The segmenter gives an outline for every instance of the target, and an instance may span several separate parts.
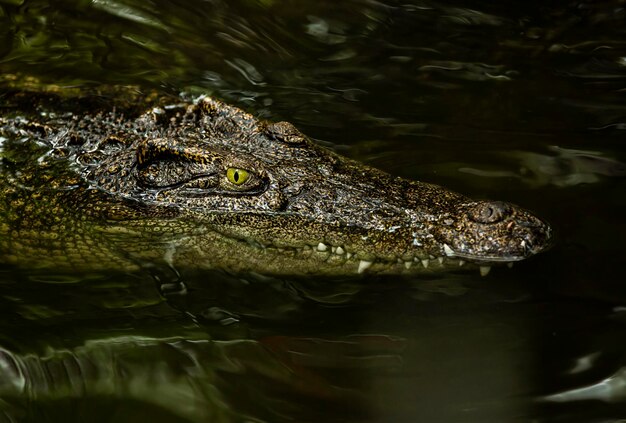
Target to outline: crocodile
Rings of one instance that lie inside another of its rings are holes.
[[[268,122],[210,96],[190,97],[172,96],[131,88],[79,90],[55,88],[27,89],[9,86],[0,89],[0,261],[23,267],[64,271],[133,270],[164,264],[173,268],[215,268],[229,271],[273,275],[303,275],[414,274],[472,267],[486,275],[492,265],[520,261],[547,249],[552,237],[550,225],[521,207],[502,201],[478,201],[439,186],[394,176],[340,155],[312,141],[288,122]]]

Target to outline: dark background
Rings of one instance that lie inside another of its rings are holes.
[[[430,422],[615,421],[626,416],[625,267],[626,18],[625,1],[295,1],[269,0],[207,1],[56,1],[0,0],[0,73],[31,75],[62,86],[113,84],[132,84],[169,93],[212,94],[267,119],[291,121],[309,136],[343,154],[401,176],[437,183],[476,198],[505,200],[520,204],[552,222],[558,239],[554,249],[511,269],[494,269],[487,278],[465,273],[408,279],[242,281],[222,273],[186,274],[191,293],[184,299],[164,301],[145,275],[44,275],[3,266],[0,275],[0,410],[16,421],[137,421],[279,421]]]

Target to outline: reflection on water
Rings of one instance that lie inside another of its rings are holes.
[[[526,295],[517,283],[487,291],[482,282],[466,276],[427,281],[372,280],[367,283],[340,281],[331,286],[315,281],[242,281],[221,276],[221,280],[190,279],[189,297],[168,302],[144,301],[154,284],[150,279],[125,284],[104,279],[62,285],[23,280],[14,290],[13,298],[6,298],[2,308],[11,319],[4,323],[0,359],[0,392],[6,416],[21,421],[68,411],[67,401],[80,399],[102,410],[100,420],[132,421],[138,414],[121,415],[131,401],[151,413],[151,408],[165,409],[169,413],[156,421],[172,421],[172,416],[188,421],[320,421],[400,421],[424,418],[430,421],[505,419],[512,414],[525,412],[530,405],[508,397],[523,395],[532,377],[532,351],[518,346],[529,343],[532,322],[518,316],[519,305]],[[71,413],[78,422],[91,414],[83,403]],[[217,304],[229,311],[229,320],[214,312]],[[482,386],[467,389],[483,377]]]
[[[623,0],[553,4],[543,2],[363,1],[332,2],[259,0],[188,2],[109,0],[51,2],[40,0],[0,0],[0,72],[32,75],[62,85],[134,84],[171,93],[212,94],[273,120],[288,120],[328,147],[398,175],[442,184],[472,196],[509,200],[533,210],[553,223],[560,235],[553,251],[510,269],[496,269],[486,278],[462,273],[419,279],[396,278],[279,280],[182,271],[188,293],[166,292],[147,274],[54,274],[0,266],[0,421],[281,421],[428,422],[616,421],[626,415],[624,380],[625,223],[624,155],[626,52]]]
[[[547,146],[551,154],[541,154],[524,151],[513,151],[501,154],[501,162],[499,166],[506,164],[507,168],[517,169],[514,171],[507,170],[499,171],[494,171],[469,168],[458,168],[460,172],[486,177],[517,179],[532,187],[537,187],[550,184],[560,187],[565,187],[600,182],[605,178],[626,176],[626,164],[604,156],[601,152],[589,151],[563,148],[556,146]],[[505,163],[510,160],[514,160],[515,164]]]
[[[560,402],[595,400],[610,403],[619,403],[626,399],[626,369],[620,368],[616,373],[592,385],[574,389],[547,396],[545,400],[549,401]],[[580,361],[585,362],[589,357],[582,357]]]
[[[343,339],[291,338],[267,338],[256,341],[248,340],[216,341],[189,338],[159,339],[135,336],[122,336],[99,340],[88,340],[85,344],[70,350],[56,350],[42,356],[12,354],[7,351],[0,351],[3,381],[0,390],[4,398],[24,400],[37,399],[36,408],[62,400],[98,397],[136,402],[144,406],[161,408],[187,421],[238,421],[245,418],[257,421],[246,413],[260,414],[270,422],[285,415],[312,417],[310,413],[299,406],[302,396],[322,406],[345,403],[346,411],[353,405],[363,409],[358,413],[367,414],[370,389],[356,389],[344,380],[319,374],[331,371],[343,373],[344,377],[352,373],[397,374],[402,362],[396,352],[402,347],[403,341],[381,336],[354,336]],[[19,410],[9,410],[8,416],[20,418],[33,416],[38,410]],[[266,406],[259,407],[258,401],[266,401]],[[325,410],[320,408],[320,419]]]

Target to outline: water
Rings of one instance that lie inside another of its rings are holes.
[[[375,1],[358,0],[339,2],[259,0],[185,2],[112,0],[46,2],[22,0],[0,0],[0,72],[32,75],[62,85],[133,84],[173,93],[212,94],[271,120],[289,120],[314,139],[344,154],[401,176],[437,183],[474,197],[513,201],[551,221],[559,234],[554,249],[512,269],[494,269],[486,279],[472,273],[425,278],[373,278],[361,280],[244,280],[221,273],[186,274],[188,295],[161,298],[151,278],[124,274],[54,275],[2,266],[0,279],[0,421],[107,421],[204,422],[208,421],[475,422],[612,422],[626,419],[626,302],[625,239],[626,31],[624,1],[593,2]]]

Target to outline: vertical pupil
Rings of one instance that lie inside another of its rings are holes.
[[[238,182],[239,180],[239,175],[237,171],[235,171],[233,175],[233,178],[235,182]]]

